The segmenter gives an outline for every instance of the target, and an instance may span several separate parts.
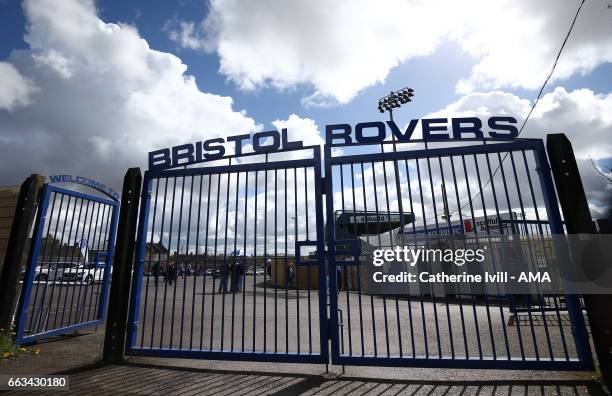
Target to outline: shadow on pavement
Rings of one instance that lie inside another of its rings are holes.
[[[84,337],[89,336],[97,331],[97,327],[96,329],[91,328],[91,332],[76,332],[64,334],[61,334],[47,338],[40,339],[27,345],[28,346],[50,344],[60,342],[64,342],[68,340],[75,340]]]
[[[70,394],[163,394],[182,395],[199,394],[220,396],[225,395],[261,394],[272,395],[322,395],[331,394],[338,395],[470,395],[526,395],[530,394],[581,395],[603,395],[607,394],[601,384],[594,380],[545,380],[453,381],[419,381],[369,378],[345,376],[294,374],[263,372],[189,368],[142,363],[128,362],[120,365],[107,365],[97,364],[57,373],[69,375]]]

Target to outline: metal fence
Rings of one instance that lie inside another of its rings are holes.
[[[324,284],[323,209],[321,203],[320,147],[316,146],[299,150],[307,158],[297,159],[297,151],[282,151],[276,156],[232,156],[207,167],[145,172],[138,243],[129,321],[132,325],[126,353],[136,355],[306,362],[326,362],[327,353],[325,287],[316,287]]]
[[[22,286],[17,314],[17,344],[29,343],[49,336],[72,332],[76,330],[95,326],[103,322],[106,311],[118,212],[118,202],[48,184],[44,187],[33,233],[30,256],[27,267],[21,276]]]
[[[562,369],[589,369],[592,363],[584,319],[576,296],[563,296],[563,305],[543,306],[538,295],[520,305],[526,315],[520,320],[510,320],[518,303],[510,304],[511,296],[500,293],[494,283],[488,292],[471,293],[467,290],[437,290],[422,285],[400,296],[380,295],[369,291],[365,266],[372,264],[367,249],[405,245],[414,247],[450,243],[456,248],[488,243],[505,235],[514,235],[517,240],[538,241],[544,246],[549,233],[564,233],[543,146],[540,140],[520,140],[515,142],[480,141],[473,145],[457,147],[430,147],[408,151],[390,151],[391,141],[377,153],[332,155],[331,147],[327,148],[326,159],[328,223],[333,223],[333,211],[387,213],[396,212],[413,214],[414,221],[395,228],[379,222],[365,235],[337,238],[332,227],[328,227],[328,255],[330,282],[332,361],[339,364],[445,367]],[[547,255],[546,249],[534,251],[533,242],[525,252],[524,260],[535,265]],[[500,268],[500,254],[489,254],[491,269]]]
[[[526,139],[503,142],[488,139],[450,148],[447,142],[436,147],[422,141],[411,141],[409,150],[387,141],[374,153],[357,144],[328,144],[322,159],[319,146],[266,154],[243,154],[212,161],[201,166],[146,171],[140,210],[136,263],[130,301],[127,355],[294,362],[316,362],[355,365],[580,370],[593,368],[583,314],[577,296],[552,296],[543,303],[540,296],[518,299],[501,292],[494,283],[487,291],[420,287],[400,295],[385,295],[369,290],[366,267],[371,264],[368,250],[406,245],[417,247],[443,243],[442,234],[457,248],[494,242],[507,235],[526,245],[521,254],[530,266],[546,264],[550,235],[564,233],[542,141]],[[489,253],[490,269],[498,268],[504,252]],[[320,173],[324,159],[325,179]],[[323,212],[327,223],[324,237]]]

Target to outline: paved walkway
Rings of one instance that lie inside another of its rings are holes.
[[[79,369],[70,373],[70,391],[63,394],[76,394],[117,395],[129,394],[188,395],[294,395],[298,394],[311,395],[466,395],[528,395],[532,394],[553,395],[605,395],[604,389],[594,380],[537,380],[533,381],[515,380],[483,381],[419,381],[365,378],[347,375],[343,376],[292,374],[272,374],[268,372],[252,372],[172,367],[135,363],[123,365],[93,366]]]
[[[594,373],[552,372],[481,370],[416,369],[369,367],[346,367],[346,374],[339,375],[340,366],[332,368],[338,373],[326,375],[324,365],[304,365],[174,359],[132,358],[124,365],[99,365],[94,362],[99,361],[103,332],[60,337],[37,344],[41,354],[24,357],[0,364],[0,374],[45,374],[60,373],[69,375],[70,391],[61,394],[78,394],[113,395],[134,394],[187,395],[191,394],[238,395],[248,394],[287,395],[303,394],[308,395],[338,394],[343,395],[458,395],[602,395],[606,394]]]

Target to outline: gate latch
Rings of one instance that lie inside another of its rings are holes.
[[[334,260],[337,265],[360,265],[360,240],[358,239],[345,239],[334,241]],[[346,259],[338,260],[336,256],[351,256],[353,259]],[[344,248],[337,248],[341,246]]]
[[[318,258],[318,254],[321,252],[317,252],[317,259],[308,259],[302,260],[301,255],[301,248],[304,246],[312,246],[317,247],[318,243],[315,241],[310,241],[297,241],[295,244],[295,252],[296,258],[295,260],[296,266],[305,265],[318,265],[319,261]]]

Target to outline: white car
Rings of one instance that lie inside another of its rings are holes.
[[[61,279],[64,267],[62,265],[66,263],[50,263],[42,262],[36,266],[34,275],[33,280],[36,282],[40,282],[53,281]],[[26,273],[25,267],[22,273],[22,278],[25,278]]]
[[[263,276],[265,273],[265,271],[264,270],[259,268],[254,271],[252,268],[250,268],[246,270],[245,275],[249,276],[247,275],[253,276],[254,274]]]
[[[90,264],[72,263],[72,265],[65,267],[62,275],[61,280],[65,282],[74,282],[90,284],[103,281],[105,269],[103,261],[97,264]]]

